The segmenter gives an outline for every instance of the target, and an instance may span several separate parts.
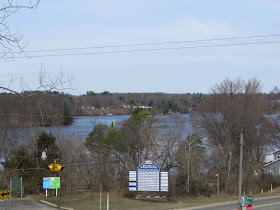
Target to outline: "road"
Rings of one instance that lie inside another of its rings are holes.
[[[27,210],[31,209],[42,210],[52,210],[56,209],[57,210],[57,208],[53,208],[43,204],[35,202],[36,201],[28,200],[12,200],[11,198],[10,205],[10,210]],[[6,198],[3,202],[0,202],[1,203],[2,203],[3,210],[6,209],[8,209],[8,203]]]
[[[280,196],[273,196],[275,197],[271,197],[256,199],[254,199],[253,205],[253,209],[262,210],[279,210],[280,208]],[[229,202],[222,204],[207,206],[198,207],[190,208],[186,208],[180,210],[235,210],[235,208],[237,205],[237,201],[235,202]],[[246,208],[243,208],[243,210],[246,210]]]

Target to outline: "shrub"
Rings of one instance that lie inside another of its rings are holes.
[[[199,189],[199,193],[204,196],[210,197],[210,195],[211,195],[213,191],[211,187],[206,185],[200,185]]]

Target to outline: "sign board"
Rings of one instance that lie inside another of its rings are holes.
[[[246,208],[246,210],[253,210],[253,208],[252,204],[248,204]]]
[[[154,163],[153,162],[153,161],[148,160],[144,162],[138,167],[138,171],[160,171],[159,167]]]
[[[241,205],[246,206],[249,204],[253,203],[253,196],[246,196],[242,197],[242,200]]]
[[[11,191],[9,190],[3,190],[5,191],[0,191],[0,199],[8,198],[11,197]]]
[[[169,179],[168,172],[161,172],[159,167],[156,164],[149,160],[147,160],[139,166],[137,171],[129,171],[129,191],[151,191],[168,192],[168,183]]]
[[[60,189],[60,177],[43,177],[43,189]]]
[[[244,196],[244,199],[249,201],[253,201],[253,196]]]
[[[11,192],[13,193],[17,193],[23,191],[21,190],[22,182],[22,178],[20,177],[13,177],[15,178],[11,178]]]

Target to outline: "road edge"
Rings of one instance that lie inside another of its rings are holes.
[[[197,206],[189,207],[174,209],[175,210],[192,210],[199,209],[205,207],[215,206],[219,206],[225,204],[225,203],[228,204],[233,204],[238,202],[236,201],[227,201],[223,203],[216,203],[215,205],[215,203],[207,205]],[[277,195],[275,196],[262,197],[254,199],[255,200],[262,200],[272,198],[278,197],[280,198],[279,194],[277,197]]]
[[[40,202],[41,202],[48,205],[58,208],[58,205],[54,204],[44,200],[40,200]]]
[[[72,208],[62,207],[58,207],[58,205],[52,203],[44,200],[41,200],[39,201],[45,204],[49,205],[53,207],[59,208],[65,210],[75,210]]]

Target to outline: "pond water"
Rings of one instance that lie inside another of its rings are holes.
[[[110,116],[78,116],[74,117],[72,125],[62,126],[46,127],[45,130],[49,131],[56,135],[61,135],[75,137],[86,138],[88,135],[93,129],[95,125],[100,124],[104,124],[109,126],[113,123],[115,124],[124,120],[128,119],[132,115],[114,115]],[[163,118],[170,118],[175,115],[173,115],[156,115],[156,117]],[[190,116],[187,114],[180,114],[182,115],[177,115],[175,116],[179,116],[183,118],[187,118]]]

